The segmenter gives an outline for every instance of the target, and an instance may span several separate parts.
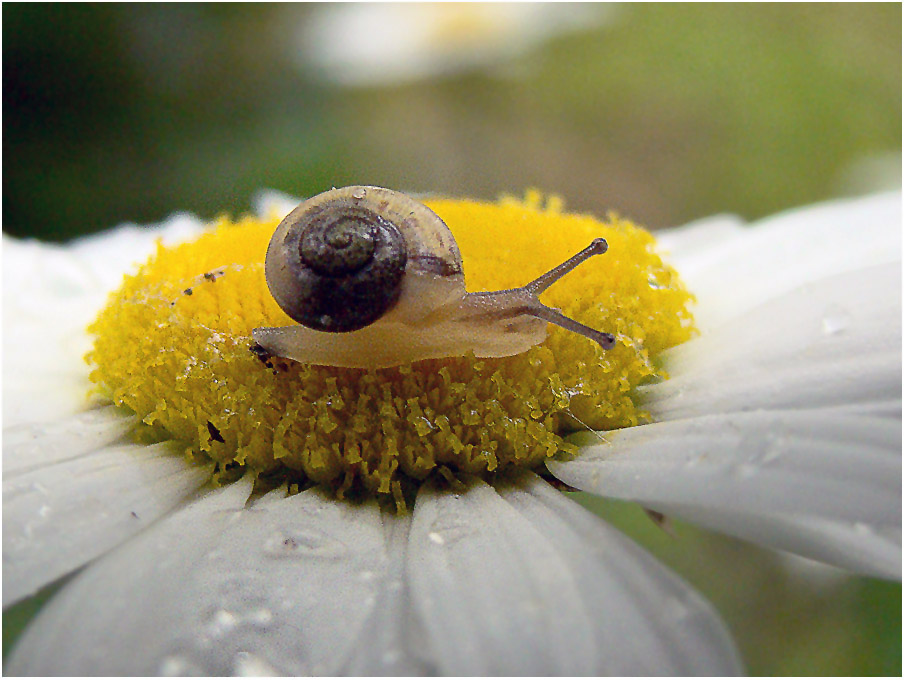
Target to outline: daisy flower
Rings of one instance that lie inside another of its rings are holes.
[[[727,675],[743,670],[732,641],[714,609],[677,576],[562,491],[568,487],[641,503],[645,508],[864,574],[901,577],[901,258],[899,193],[833,202],[746,225],[733,218],[714,218],[652,236],[614,215],[603,221],[566,212],[530,193],[525,201],[426,200],[456,234],[471,291],[519,286],[602,234],[610,252],[575,270],[545,294],[548,303],[588,325],[616,334],[610,351],[551,325],[547,341],[519,355],[497,359],[451,357],[373,371],[305,365],[252,353],[251,328],[290,323],[266,291],[262,260],[270,234],[292,205],[272,196],[256,216],[207,226],[181,215],[154,229],[125,227],[60,246],[4,238],[3,602],[6,607],[73,573],[19,639],[6,672],[36,675],[206,674]]]
[[[365,87],[392,85],[480,69],[490,72],[501,67],[555,37],[592,29],[609,21],[615,10],[614,6],[550,3],[361,3],[313,6],[305,15],[299,35],[299,59],[302,69],[312,69],[328,80],[344,86]]]

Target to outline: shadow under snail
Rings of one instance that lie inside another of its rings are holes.
[[[491,292],[466,292],[460,251],[447,225],[426,206],[401,193],[378,187],[353,186],[328,191],[302,202],[278,226],[268,246],[265,264],[266,282],[276,302],[298,325],[253,329],[253,339],[270,354],[304,363],[356,368],[383,368],[425,359],[465,355],[471,351],[476,357],[502,357],[521,353],[545,340],[548,321],[589,338],[607,350],[615,344],[614,336],[590,328],[540,303],[538,296],[561,277],[592,256],[607,252],[606,240],[598,238],[580,252],[523,287]]]

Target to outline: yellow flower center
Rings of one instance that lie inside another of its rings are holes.
[[[663,350],[692,336],[691,297],[670,267],[655,253],[653,236],[624,220],[562,213],[560,203],[530,192],[523,203],[507,198],[498,204],[438,199],[424,202],[447,223],[458,242],[470,292],[518,287],[587,246],[594,237],[602,236],[610,243],[607,254],[583,264],[543,294],[543,302],[590,326],[616,335],[616,346],[606,352],[590,340],[550,325],[547,341],[520,355],[497,359],[454,357],[377,370],[349,369],[309,365],[274,358],[266,362],[252,351],[254,327],[292,325],[266,289],[263,264],[268,242],[281,216],[221,221],[194,241],[174,247],[158,245],[156,254],[134,275],[130,274],[89,329],[97,338],[88,359],[94,368],[90,376],[105,396],[139,415],[152,436],[179,440],[191,457],[210,457],[223,469],[232,467],[294,483],[320,483],[342,494],[354,488],[391,496],[401,503],[406,487],[435,473],[450,477],[459,472],[489,476],[514,466],[538,467],[548,457],[570,449],[560,437],[577,429],[610,429],[634,425],[644,416],[633,399],[633,389],[643,382],[667,377],[653,359]]]

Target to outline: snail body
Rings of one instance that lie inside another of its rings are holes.
[[[538,294],[588,257],[606,251],[604,239],[596,239],[588,248],[522,288],[484,293],[466,292],[461,256],[449,228],[433,211],[406,195],[379,187],[354,186],[327,191],[303,202],[281,221],[270,242],[265,261],[265,277],[274,300],[298,325],[254,329],[253,339],[270,354],[306,363],[358,368],[381,368],[431,358],[465,355],[470,352],[479,357],[502,357],[520,353],[545,340],[547,322],[553,322],[593,339],[606,349],[614,345],[614,336],[591,329],[539,303]]]

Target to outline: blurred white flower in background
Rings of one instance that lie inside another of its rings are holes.
[[[609,19],[616,10],[612,5],[557,3],[438,3],[350,4],[319,4],[306,15],[300,33],[300,60],[304,68],[313,67],[327,79],[348,86],[383,86],[480,68],[502,72],[495,68],[537,47],[550,38],[577,31],[593,29]]]

